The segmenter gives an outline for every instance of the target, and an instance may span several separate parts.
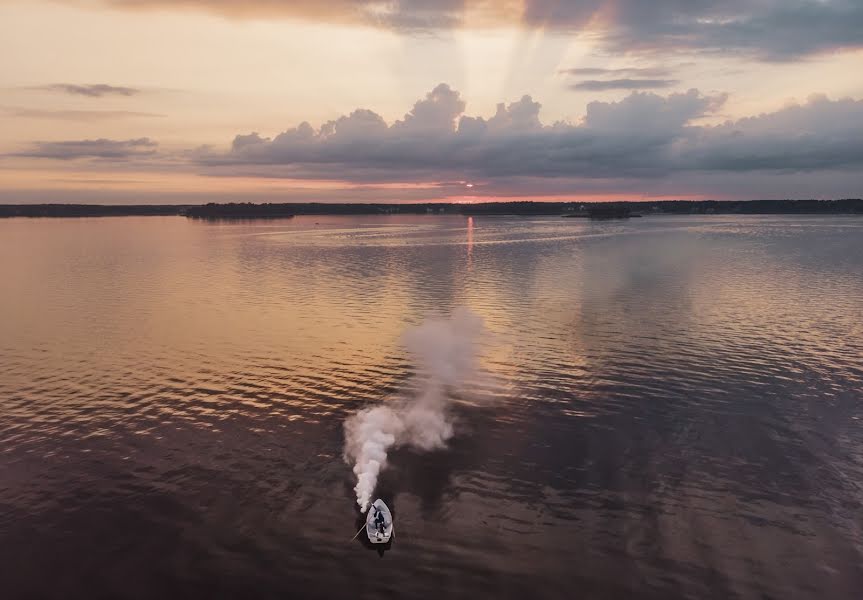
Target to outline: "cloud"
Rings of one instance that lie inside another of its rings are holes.
[[[676,137],[694,119],[716,111],[725,103],[727,96],[723,94],[712,96],[705,96],[695,89],[691,89],[685,93],[676,93],[663,97],[652,93],[636,92],[617,102],[603,102],[595,101],[588,104],[584,124],[584,128],[605,133],[620,133],[636,138],[646,136],[661,136],[667,138]]]
[[[129,87],[115,86],[104,84],[87,84],[83,85],[77,84],[57,83],[38,87],[38,89],[94,98],[112,95],[125,96],[131,96],[140,93],[139,89]]]
[[[696,90],[665,95],[638,91],[617,102],[590,102],[581,122],[544,124],[539,119],[541,105],[528,96],[509,104],[499,104],[494,115],[488,118],[464,115],[465,104],[459,93],[443,83],[414,105],[404,118],[389,125],[372,110],[360,109],[316,128],[306,122],[270,138],[256,133],[237,135],[228,151],[201,150],[193,157],[210,175],[235,175],[336,180],[357,183],[388,183],[474,180],[478,182],[513,181],[625,179],[654,180],[689,172],[810,171],[863,166],[863,101],[847,99],[834,101],[822,96],[771,113],[712,126],[699,125],[699,118],[715,114],[727,99],[725,95],[705,95]]]
[[[91,158],[109,160],[125,160],[155,155],[157,143],[145,137],[136,139],[122,140],[99,139],[64,141],[44,141],[34,142],[28,150],[13,154],[15,156],[33,158],[42,158],[62,160],[69,160],[85,158]]]
[[[863,101],[848,99],[833,101],[822,95],[813,95],[804,105],[792,105],[776,112],[742,119],[704,130],[690,140],[681,158],[682,166],[692,165],[704,170],[741,172],[760,171],[814,171],[834,168],[863,166]]]
[[[676,0],[613,0],[526,0],[524,22],[529,25],[568,31],[575,33],[586,28],[595,28],[607,50],[620,52],[687,51],[732,52],[745,53],[764,60],[776,61],[791,60],[817,53],[842,49],[863,47],[863,4],[858,0],[761,0],[757,2],[746,0],[702,0],[687,2]]]
[[[633,67],[609,69],[607,68],[599,68],[587,67],[585,68],[574,68],[564,69],[560,71],[561,73],[578,76],[599,76],[603,77],[607,76],[626,77],[666,77],[673,72],[667,68],[637,68]]]
[[[497,13],[494,0],[471,1],[455,0],[329,0],[325,2],[318,0],[105,0],[101,3],[115,8],[138,9],[197,9],[212,12],[233,18],[267,18],[279,16],[331,23],[355,23],[402,30],[427,30],[451,28],[459,26],[467,9],[473,7],[492,13]]]
[[[570,87],[575,90],[597,91],[620,90],[632,90],[653,89],[668,88],[679,84],[679,80],[665,79],[628,79],[594,80],[587,80],[573,84]]]
[[[678,85],[681,81],[668,78],[672,70],[665,67],[634,67],[612,68],[581,67],[561,70],[560,73],[578,77],[584,76],[593,77],[600,77],[604,79],[589,79],[569,84],[570,89],[582,91],[640,90],[669,88]]]
[[[637,0],[616,0],[615,13],[603,35],[606,47],[611,50],[642,51],[697,51],[745,53],[769,62],[793,60],[813,54],[863,46],[863,4],[858,0],[762,0],[758,2],[739,0],[703,0],[696,2],[681,2],[677,0],[658,0],[648,3]]]
[[[295,200],[433,200],[469,195],[476,198],[513,197],[559,198],[577,194],[645,194],[691,196],[709,192],[721,198],[723,189],[737,197],[855,195],[863,186],[863,100],[847,99],[832,100],[820,94],[772,112],[710,125],[728,98],[723,94],[705,94],[695,89],[672,93],[634,91],[618,101],[590,101],[580,121],[543,123],[540,103],[529,96],[498,105],[490,116],[471,115],[460,92],[442,83],[412,105],[402,118],[391,122],[365,107],[317,126],[304,122],[274,135],[243,132],[223,149],[208,147],[165,155],[150,138],[123,140],[98,139],[36,142],[15,156],[36,159],[74,160],[136,167],[163,168],[215,177],[284,178],[279,194]]]
[[[334,0],[327,2],[311,0],[100,0],[103,5],[129,9],[201,9],[234,18],[269,18],[278,16],[333,23],[353,23],[402,30],[436,30],[467,26],[473,27],[518,25],[575,35],[587,32],[601,41],[607,50],[618,52],[696,51],[744,53],[765,60],[777,61],[798,59],[813,54],[863,46],[863,2],[856,0],[699,0],[526,0],[521,1],[465,0]]]
[[[10,115],[19,118],[77,121],[94,121],[129,118],[148,118],[165,117],[166,115],[157,113],[116,110],[69,110],[39,109],[20,107],[6,107],[1,110]]]
[[[437,86],[423,99],[416,102],[410,112],[406,114],[403,121],[398,121],[392,126],[395,130],[410,133],[435,133],[453,129],[456,118],[466,109],[466,104],[461,98],[459,93],[453,90],[446,84],[441,83]],[[368,111],[363,119],[374,121],[376,130],[380,131],[381,122],[375,114]]]

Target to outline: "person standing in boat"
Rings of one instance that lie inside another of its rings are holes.
[[[382,535],[385,531],[385,521],[383,511],[376,509],[375,520],[375,524]]]

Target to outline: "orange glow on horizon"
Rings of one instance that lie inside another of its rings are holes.
[[[232,201],[275,202],[346,202],[369,203],[440,203],[467,204],[526,201],[541,202],[597,202],[669,200],[685,199],[702,200],[716,198],[697,193],[639,196],[622,192],[583,193],[544,195],[451,194],[452,188],[440,181],[361,183],[338,180],[322,180],[240,176],[216,176],[178,171],[131,170],[111,171],[97,165],[89,165],[83,170],[80,165],[60,164],[49,170],[31,167],[28,163],[0,168],[0,188],[13,191],[50,193],[55,191],[100,192],[104,193],[133,191],[145,194],[173,193],[218,196],[220,201],[225,201],[225,195],[236,197]]]

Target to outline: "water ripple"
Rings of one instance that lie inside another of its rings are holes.
[[[311,597],[443,594],[458,597],[570,597],[574,589],[589,597],[855,597],[863,583],[863,221],[835,217],[672,217],[599,224],[576,219],[396,217],[299,217],[290,221],[207,224],[173,217],[0,222],[0,265],[2,326],[0,342],[0,581],[11,597],[269,596],[290,596],[301,587]],[[397,542],[384,558],[346,541],[356,529],[350,468],[341,460],[342,421],[349,413],[398,393],[409,393],[413,367],[398,343],[405,328],[465,304],[484,317],[490,333],[482,342],[484,372],[453,410],[457,433],[448,450],[426,454],[397,450],[379,485],[399,519]]]

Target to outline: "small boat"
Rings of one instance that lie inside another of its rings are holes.
[[[371,506],[367,514],[366,528],[366,532],[370,542],[374,544],[384,544],[389,542],[394,532],[394,526],[392,514],[383,500],[377,499]]]

